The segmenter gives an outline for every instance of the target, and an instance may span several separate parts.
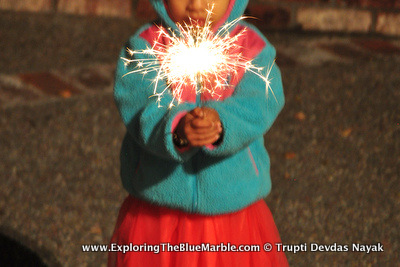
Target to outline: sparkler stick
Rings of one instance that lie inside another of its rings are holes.
[[[182,100],[182,95],[188,86],[195,88],[196,94],[200,95],[201,100],[201,93],[208,92],[212,95],[217,95],[217,92],[230,86],[227,80],[228,75],[233,75],[238,73],[238,69],[244,69],[245,72],[250,72],[259,77],[266,85],[266,95],[268,96],[269,91],[273,92],[270,86],[269,76],[272,66],[268,69],[266,75],[262,74],[263,68],[254,66],[250,59],[246,59],[240,52],[233,52],[238,51],[240,47],[237,43],[238,39],[245,33],[245,29],[231,37],[229,31],[238,21],[245,19],[241,17],[223,26],[214,34],[211,27],[212,23],[210,19],[213,10],[207,10],[207,16],[203,28],[190,19],[190,24],[176,24],[182,36],[177,36],[170,28],[171,34],[169,34],[165,28],[159,27],[159,37],[166,39],[170,43],[166,44],[155,41],[153,46],[143,50],[127,50],[132,59],[123,58],[126,67],[134,63],[134,69],[124,75],[139,73],[145,75],[151,72],[156,72],[156,76],[153,81],[154,85],[153,96],[157,97],[157,102],[160,108],[161,99],[164,93],[171,89],[173,98],[168,107],[173,108],[175,99],[179,104]],[[156,90],[160,81],[166,81],[167,86],[160,92]],[[149,57],[145,59],[135,59],[134,55],[142,55]]]

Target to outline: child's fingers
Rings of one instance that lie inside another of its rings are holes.
[[[204,119],[198,118],[191,120],[191,126],[194,128],[211,128],[215,126],[215,123],[211,121]]]
[[[214,143],[220,138],[220,135],[218,134],[214,135],[212,135],[207,137],[203,137],[196,139],[191,139],[190,142],[188,138],[188,140],[191,146],[194,146],[199,147]]]
[[[187,133],[187,137],[188,139],[197,140],[202,140],[211,138],[217,135],[220,135],[221,133],[215,129],[212,129],[214,130],[204,132],[194,131],[195,130],[190,131]]]
[[[201,108],[197,107],[198,108],[193,109],[191,112],[192,115],[199,118],[203,118],[204,116],[204,112]]]
[[[221,125],[215,124],[211,127],[192,127],[192,131],[198,134],[205,135],[209,133],[215,133],[219,134],[222,133],[223,130]]]
[[[213,130],[205,132],[207,133],[200,134],[196,131],[191,132],[187,135],[187,139],[192,146],[201,146],[214,143],[219,138],[221,133],[216,129]]]
[[[212,133],[220,134],[218,133],[222,132],[217,130],[219,129],[214,127],[212,128],[192,128],[193,133],[200,135],[212,135]]]
[[[193,133],[196,138],[200,140],[212,138],[214,136],[219,135],[222,133],[220,132],[216,129],[212,129],[212,130],[205,132],[199,133],[198,131],[194,131]]]

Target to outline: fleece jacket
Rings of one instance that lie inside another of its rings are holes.
[[[140,51],[151,47],[167,38],[160,37],[159,31],[161,26],[171,34],[179,35],[179,29],[169,16],[166,2],[162,0],[150,0],[161,20],[157,23],[149,23],[140,28],[129,40],[122,50],[117,65],[114,90],[114,97],[121,116],[127,128],[121,151],[121,177],[123,186],[131,195],[155,204],[194,213],[213,215],[235,212],[265,197],[271,191],[270,168],[270,160],[264,145],[264,136],[285,104],[280,71],[274,61],[276,53],[274,48],[262,34],[253,26],[242,20],[238,21],[229,29],[230,36],[241,35],[236,42],[243,56],[249,59],[254,66],[263,68],[262,75],[269,73],[269,78],[271,90],[267,90],[265,82],[253,73],[244,69],[239,69],[228,75],[230,86],[217,97],[205,93],[199,98],[194,91],[188,90],[184,92],[183,101],[169,109],[169,104],[174,98],[172,93],[167,90],[158,103],[157,97],[152,97],[155,86],[154,82],[158,70],[145,74],[137,72],[129,73],[137,67],[134,62],[127,67],[123,58],[132,58],[127,50]],[[200,105],[212,108],[218,112],[223,128],[223,140],[216,146],[208,146],[197,148],[179,149],[174,145],[172,135],[174,128],[181,117]],[[225,16],[216,24],[214,32],[243,15],[249,0],[231,0]],[[138,60],[155,59],[153,55],[139,53],[132,56]],[[167,81],[158,81],[156,90],[160,92],[168,87]]]

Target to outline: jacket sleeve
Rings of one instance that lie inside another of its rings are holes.
[[[126,67],[123,58],[131,59],[126,48],[133,50],[143,50],[150,46],[147,42],[136,34],[129,41],[126,47],[122,49],[117,65],[115,77],[114,94],[115,101],[123,121],[126,126],[129,133],[132,137],[142,148],[151,153],[165,159],[181,162],[188,160],[196,151],[196,149],[190,149],[189,151],[182,153],[175,148],[172,139],[172,130],[175,117],[194,108],[194,104],[184,103],[168,108],[173,98],[172,94],[167,90],[163,95],[160,103],[157,103],[157,97],[152,97],[155,85],[154,80],[158,71],[153,71],[146,74],[138,73],[128,73],[135,69],[137,63],[132,63]],[[135,54],[135,59],[152,60],[156,60],[155,56],[140,54]],[[165,81],[159,81],[157,87],[157,92],[162,92],[167,86]]]
[[[216,110],[219,114],[223,126],[224,132],[223,140],[215,149],[202,148],[206,154],[217,156],[227,156],[233,154],[246,147],[255,140],[265,134],[271,126],[284,105],[284,95],[280,71],[278,67],[274,62],[276,52],[272,45],[265,39],[266,45],[251,63],[255,66],[260,66],[264,67],[263,73],[265,76],[270,69],[269,80],[271,89],[266,89],[265,81],[253,73],[248,71],[243,75],[242,80],[238,83],[232,96],[220,102],[216,101],[205,102],[205,105]]]

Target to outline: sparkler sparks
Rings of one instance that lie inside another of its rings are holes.
[[[245,33],[245,29],[233,36],[230,36],[229,30],[239,21],[245,18],[241,17],[231,22],[226,24],[215,33],[212,30],[212,23],[210,19],[212,13],[212,9],[207,11],[207,16],[203,27],[191,20],[189,24],[176,24],[182,36],[177,36],[173,31],[170,35],[165,28],[159,27],[159,38],[167,40],[166,44],[156,41],[151,48],[140,50],[132,50],[128,48],[127,50],[132,59],[123,58],[126,67],[134,63],[134,69],[123,76],[135,73],[139,73],[145,75],[151,72],[156,72],[156,76],[153,81],[154,85],[153,96],[157,97],[157,102],[160,106],[161,99],[165,92],[171,89],[173,98],[169,106],[171,108],[174,104],[174,100],[178,100],[178,105],[182,100],[182,94],[187,90],[194,90],[196,94],[201,94],[207,92],[214,96],[219,96],[217,92],[230,87],[229,81],[229,77],[238,73],[239,68],[256,75],[266,83],[266,95],[270,91],[273,93],[270,86],[269,76],[272,66],[267,71],[266,75],[262,75],[263,68],[257,67],[252,64],[251,60],[244,58],[240,52],[240,47],[237,43],[238,39]],[[167,86],[163,88],[161,92],[157,91],[158,85],[160,81],[166,81]],[[144,55],[146,59],[135,59],[135,55]]]

